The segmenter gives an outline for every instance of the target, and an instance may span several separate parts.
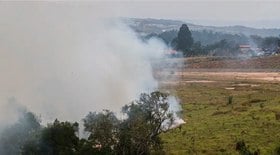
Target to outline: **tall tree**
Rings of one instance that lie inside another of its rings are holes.
[[[108,110],[104,110],[104,111],[99,113],[93,112],[91,112],[83,119],[84,123],[85,131],[89,132],[90,134],[88,138],[88,139],[92,145],[96,147],[96,152],[100,154],[112,154],[114,148],[116,143],[117,143],[117,131],[118,131],[117,127],[119,123],[117,122],[119,122],[117,118],[114,114],[114,113]]]
[[[119,154],[128,155],[132,154],[139,155],[150,154],[151,150],[161,151],[162,146],[161,140],[159,135],[165,130],[173,124],[174,117],[168,110],[169,106],[168,101],[168,94],[156,91],[149,94],[144,93],[140,95],[139,99],[134,101],[130,104],[123,107],[123,112],[126,118],[122,120],[118,120],[116,116],[111,112],[107,110],[99,113],[90,113],[83,119],[85,128],[90,134],[88,138],[88,142],[83,142],[81,151],[85,152],[89,150],[97,154]],[[89,146],[93,146],[94,150]]]
[[[188,51],[190,50],[192,46],[194,41],[193,40],[192,35],[187,25],[185,24],[183,24],[180,28],[179,32],[178,33],[177,38],[175,38],[172,42],[172,44],[176,47],[174,48],[178,51],[180,51],[184,52],[185,55],[188,55]]]
[[[168,94],[162,93],[157,91],[150,94],[144,93],[140,95],[140,98],[130,104],[123,107],[123,112],[127,115],[127,119],[122,122],[120,126],[120,140],[118,150],[118,154],[150,154],[151,149],[155,150],[160,151],[162,146],[161,140],[159,136],[163,131],[172,125],[174,118],[172,113],[168,112],[169,105],[168,102]]]

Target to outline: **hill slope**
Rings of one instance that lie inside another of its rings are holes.
[[[159,33],[170,30],[174,30],[174,29],[178,30],[180,26],[184,23],[186,23],[189,27],[191,31],[201,31],[205,30],[209,31],[226,33],[233,34],[243,34],[247,36],[254,35],[258,35],[263,37],[272,36],[279,36],[280,32],[280,29],[260,29],[242,26],[226,26],[222,27],[210,26],[196,25],[191,23],[187,23],[183,21],[175,20],[155,19],[147,18],[149,19],[131,18],[124,18],[123,21],[129,25],[137,32],[146,34],[153,33]]]

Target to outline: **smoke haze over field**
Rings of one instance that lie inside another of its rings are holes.
[[[78,121],[84,117],[90,111],[96,111],[104,109],[109,109],[115,111],[119,111],[122,106],[132,100],[137,98],[140,93],[146,91],[152,91],[157,88],[157,82],[153,79],[150,63],[152,59],[160,58],[165,48],[162,43],[156,40],[150,40],[147,44],[140,41],[132,31],[127,27],[116,21],[109,20],[108,10],[101,11],[91,5],[73,5],[41,3],[25,4],[18,3],[6,4],[2,3],[0,7],[0,41],[0,69],[1,73],[0,82],[0,124],[5,125],[13,123],[17,118],[17,113],[23,109],[27,109],[40,116],[44,120],[53,120],[57,118],[61,120]]]

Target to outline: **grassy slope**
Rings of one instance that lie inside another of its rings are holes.
[[[165,143],[165,148],[168,153],[181,154],[189,153],[190,154],[196,153],[201,154],[236,154],[235,148],[235,143],[243,138],[252,150],[260,149],[262,154],[270,154],[277,145],[280,145],[280,120],[276,121],[274,111],[280,111],[280,97],[279,92],[280,88],[280,84],[261,83],[259,87],[243,86],[236,87],[236,90],[225,90],[224,88],[232,85],[232,83],[225,81],[221,83],[203,84],[199,83],[193,84],[186,84],[179,87],[175,87],[175,92],[181,100],[183,108],[183,117],[187,123],[182,126],[182,130],[175,129],[162,135]],[[229,95],[233,95],[233,105],[227,105]],[[234,82],[239,83],[243,83],[239,81]]]
[[[251,150],[259,149],[262,154],[271,154],[274,149],[278,146],[280,146],[280,120],[275,120],[275,112],[280,112],[280,82],[273,83],[252,81],[225,79],[208,79],[209,80],[217,80],[220,82],[212,83],[188,83],[177,85],[162,85],[162,89],[170,90],[180,98],[183,109],[183,117],[186,121],[186,124],[182,125],[181,131],[178,129],[174,129],[162,135],[164,142],[164,148],[168,154],[238,154],[235,150],[235,145],[237,141],[243,139],[249,145]],[[229,96],[233,96],[233,101],[232,105],[227,105]],[[235,90],[226,90],[227,87],[235,87]],[[244,85],[239,85],[237,84],[251,84],[258,86]],[[201,77],[197,77],[197,79],[201,79]],[[279,59],[280,57],[275,57]]]

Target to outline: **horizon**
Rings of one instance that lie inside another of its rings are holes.
[[[251,22],[251,24],[255,23],[259,23],[263,21],[257,21],[245,22],[247,23],[245,24],[235,24],[239,22],[235,21],[230,21],[232,22],[226,21],[215,21],[217,23],[211,24],[206,24],[208,23],[206,22],[210,20],[198,20],[184,19],[179,19],[161,18],[143,17],[120,17],[120,18],[137,19],[146,19],[161,20],[165,20],[176,21],[185,22],[187,24],[191,24],[201,26],[207,26],[212,27],[210,26],[217,27],[229,27],[240,26],[249,28],[260,29],[280,29],[280,27],[261,27],[250,25]],[[244,22],[246,21],[238,21],[240,22]],[[268,21],[271,22],[275,22],[273,21]],[[214,21],[214,20],[212,21],[213,23]],[[230,24],[231,23],[233,24]]]
[[[136,0],[132,2],[126,1],[103,2],[97,1],[97,7],[104,9],[111,9],[113,13],[117,16],[121,16],[133,18],[144,18],[165,19],[178,20],[186,22],[191,22],[198,25],[221,26],[230,26],[239,25],[248,27],[259,28],[280,28],[280,1],[271,1],[249,0],[243,1],[235,0],[237,1],[228,0],[230,1],[212,0],[201,0],[195,1],[191,0],[175,1],[171,1],[167,0],[159,1],[154,0],[150,1],[142,1]]]

